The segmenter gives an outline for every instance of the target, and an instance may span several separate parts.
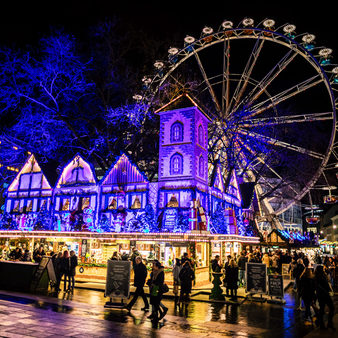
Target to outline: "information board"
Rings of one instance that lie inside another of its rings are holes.
[[[274,275],[268,275],[268,285],[269,295],[272,296],[276,297],[283,298],[284,294],[283,277],[282,275],[272,274]]]
[[[266,265],[261,263],[246,263],[246,291],[253,294],[264,294],[267,292],[266,285],[266,275],[267,277]]]
[[[126,299],[129,298],[130,288],[131,261],[107,260],[107,271],[106,282],[105,297],[114,297]]]
[[[50,259],[47,264],[47,268],[49,280],[55,285],[57,284],[57,280],[55,271],[54,266],[52,259]]]

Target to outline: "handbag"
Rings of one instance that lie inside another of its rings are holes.
[[[155,297],[158,296],[159,290],[159,286],[157,285],[152,285],[150,295]]]
[[[167,284],[165,282],[161,287],[161,293],[167,293],[169,290],[169,288]]]

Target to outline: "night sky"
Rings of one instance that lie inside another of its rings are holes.
[[[89,27],[106,18],[117,17],[123,24],[126,30],[132,25],[147,32],[153,37],[160,39],[178,38],[183,39],[188,34],[198,37],[204,25],[212,26],[216,31],[224,19],[231,20],[236,24],[246,17],[252,17],[257,23],[266,18],[273,18],[278,26],[288,22],[297,25],[296,33],[308,32],[317,35],[317,43],[335,50],[337,34],[336,12],[332,7],[332,1],[316,1],[313,5],[308,1],[227,1],[165,1],[81,0],[71,0],[47,1],[33,0],[31,1],[6,1],[6,5],[2,4],[0,17],[1,37],[0,44],[11,44],[24,45],[36,42],[43,35],[49,32],[49,26],[64,27],[68,31],[80,37],[85,35]]]

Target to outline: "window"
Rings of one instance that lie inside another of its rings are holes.
[[[171,142],[182,142],[183,140],[183,124],[180,122],[175,122],[171,127]]]
[[[198,130],[198,141],[199,145],[203,146],[204,148],[204,131],[202,125],[199,125]]]
[[[201,156],[199,157],[198,168],[199,176],[202,177],[204,177],[204,161],[203,156]]]
[[[177,153],[171,157],[170,164],[170,172],[172,175],[183,174],[183,156]]]

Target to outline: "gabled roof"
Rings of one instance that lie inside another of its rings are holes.
[[[101,185],[116,185],[120,186],[128,184],[139,183],[147,183],[149,182],[145,175],[144,175],[136,165],[131,162],[127,155],[123,153],[117,160],[110,168],[102,179],[101,181]]]
[[[235,170],[232,170],[226,182],[226,194],[233,198],[235,198],[239,201],[241,201],[241,196],[237,179],[237,174],[236,176]]]
[[[57,182],[56,187],[59,188],[63,186],[81,185],[85,185],[96,184],[97,182],[94,169],[90,163],[86,161],[78,154],[62,169],[62,172]]]
[[[23,166],[13,181],[8,188],[8,191],[28,190],[37,189],[52,189],[52,188],[46,177],[43,173],[42,170],[35,157],[32,153],[28,158]],[[32,176],[35,174],[35,180],[30,179],[25,181],[20,179],[23,175]]]
[[[201,107],[201,105],[187,93],[182,93],[160,108],[153,113],[158,114],[160,114],[159,113],[168,111],[175,110],[192,107],[196,107],[208,120],[212,120],[210,118]]]
[[[217,162],[214,166],[213,171],[211,177],[211,187],[212,187],[222,192],[225,192],[225,187],[223,177],[220,166]]]

